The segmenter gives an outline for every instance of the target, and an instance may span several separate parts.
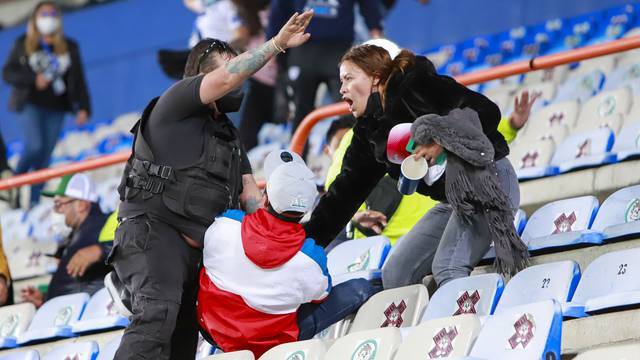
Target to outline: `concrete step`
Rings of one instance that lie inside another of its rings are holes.
[[[596,195],[602,202],[610,194],[624,187],[640,183],[640,160],[634,160],[605,166],[597,168],[581,170],[551,177],[522,182],[520,183],[521,199],[521,208],[530,215],[541,206],[556,200],[586,195]]]
[[[562,355],[575,355],[590,349],[610,345],[632,342],[637,342],[640,338],[640,309],[633,309],[624,311],[602,314],[584,318],[568,320],[563,321],[562,338]]]

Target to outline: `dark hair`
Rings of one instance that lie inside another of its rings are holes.
[[[263,29],[263,27],[259,16],[259,12],[264,9],[269,5],[269,1],[259,0],[232,0],[232,2],[235,6],[238,12],[239,17],[241,18],[245,26],[248,30],[250,36],[254,36],[260,33]]]
[[[415,54],[408,50],[403,50],[392,60],[388,51],[381,47],[367,44],[353,47],[343,55],[341,62],[349,61],[353,63],[365,72],[369,76],[374,76],[379,77],[382,84],[385,84],[391,76],[397,72],[405,72],[406,69],[414,64],[416,60]]]
[[[325,140],[327,144],[329,144],[334,135],[341,129],[350,129],[354,126],[355,122],[355,118],[351,115],[340,116],[338,119],[333,120],[328,129],[326,135]]]
[[[237,56],[237,52],[226,42],[215,39],[208,38],[199,41],[191,50],[188,56],[184,71],[184,77],[189,77],[197,75],[200,73],[207,73],[212,71],[220,65],[215,59],[213,54]]]

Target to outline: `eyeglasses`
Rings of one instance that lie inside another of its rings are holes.
[[[67,201],[54,200],[54,202],[53,206],[54,210],[58,210],[67,205],[78,200],[74,199],[72,199]]]
[[[230,53],[234,55],[237,55],[236,51],[226,42],[215,39],[209,39],[211,41],[207,47],[200,56],[198,60],[198,72],[200,72],[200,67],[202,63],[206,58],[208,54],[215,50],[221,53]]]

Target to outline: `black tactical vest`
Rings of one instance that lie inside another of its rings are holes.
[[[205,226],[209,226],[215,217],[227,209],[239,207],[239,195],[242,186],[240,173],[241,153],[240,144],[236,132],[222,131],[219,124],[212,120],[207,126],[207,134],[202,155],[194,164],[181,168],[177,168],[157,163],[149,145],[143,135],[143,129],[158,98],[154,98],[147,106],[141,118],[130,131],[135,135],[132,154],[128,160],[118,189],[121,201],[140,204],[147,202],[153,197],[160,197],[165,207],[175,214],[180,215]],[[166,146],[175,146],[173,143]]]

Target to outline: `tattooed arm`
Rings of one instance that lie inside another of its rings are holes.
[[[238,86],[266,64],[277,53],[282,52],[286,49],[299,46],[306,42],[311,35],[304,32],[313,15],[313,11],[307,11],[301,14],[295,13],[283,27],[276,36],[259,47],[243,53],[227,62],[226,66],[220,66],[213,71],[205,75],[200,86],[200,98],[203,104],[210,104]]]
[[[249,214],[253,213],[263,206],[263,195],[258,187],[252,174],[243,174],[242,177],[243,187],[243,191],[240,196],[241,207]]]

